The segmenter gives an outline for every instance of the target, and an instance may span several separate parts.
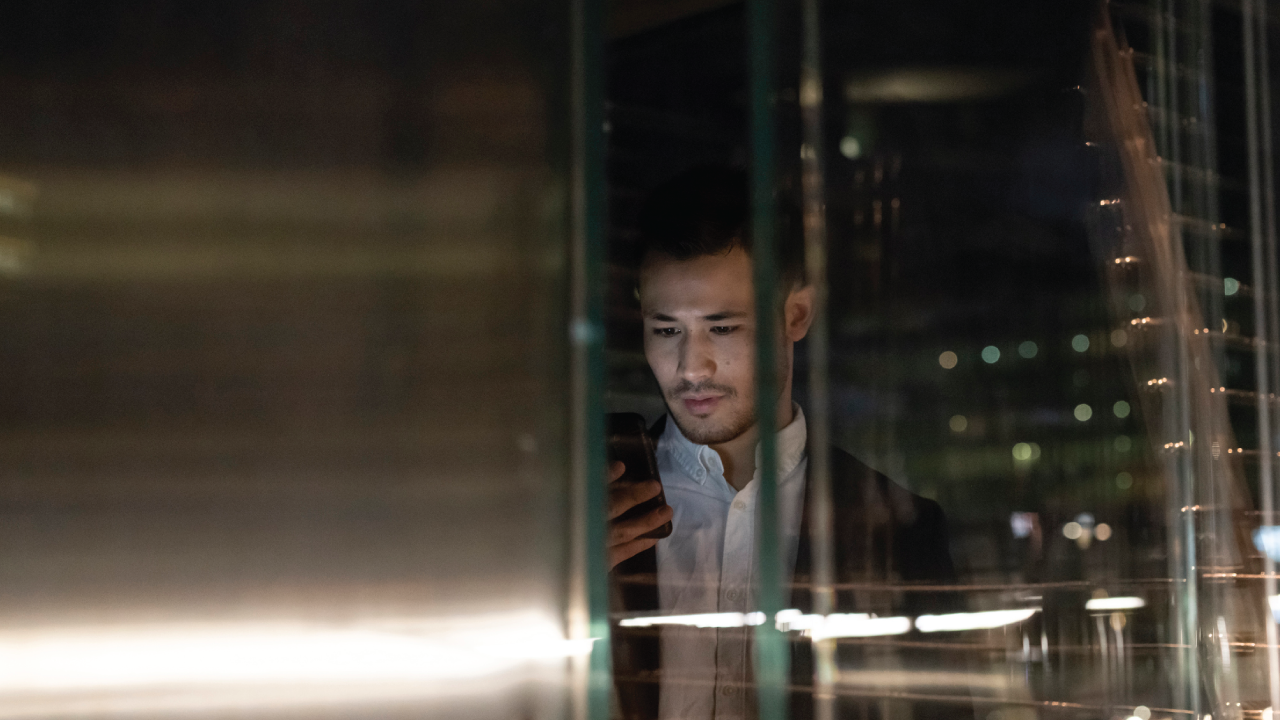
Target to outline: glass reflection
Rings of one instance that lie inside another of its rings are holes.
[[[829,487],[808,479],[804,513],[835,513],[821,531],[800,533],[784,611],[737,610],[742,627],[777,628],[789,634],[792,717],[1179,718],[1268,717],[1280,691],[1271,542],[1277,331],[1267,7],[1249,1],[1234,8],[1178,0],[1151,4],[1052,3],[1035,16],[1006,2],[959,9],[928,1],[877,10],[806,2],[786,6],[793,18],[773,29],[779,43],[777,239],[804,244],[817,322],[795,349],[793,396],[810,438],[805,461],[830,463]],[[740,165],[759,158],[761,138],[739,119],[750,84],[703,50],[750,26],[742,13],[727,9],[676,21],[650,34],[616,39],[611,79],[617,282],[634,287],[626,253],[650,241],[633,221],[649,190],[696,161]],[[703,647],[698,673],[679,665],[620,666],[618,681],[658,696],[651,707],[620,706],[627,717],[683,716],[660,699],[683,681],[707,695],[725,691],[718,650],[739,628],[681,627]],[[612,308],[609,405],[663,416],[636,339],[644,311],[619,293]],[[620,587],[659,586],[648,606],[615,605],[615,619],[649,631],[644,642],[668,650],[661,567],[614,576]],[[756,709],[738,700],[683,708],[687,717],[751,716]],[[946,561],[919,573],[899,555],[915,545]],[[723,572],[694,585],[707,597],[725,590]],[[876,479],[883,494],[850,492],[854,476]],[[675,534],[655,555],[689,531],[673,499]],[[779,485],[782,526],[788,516],[784,466]],[[664,127],[646,121],[658,114],[687,124]],[[897,513],[915,514],[936,516],[914,526]],[[680,91],[649,92],[659,77]],[[669,66],[645,65],[660,50]]]

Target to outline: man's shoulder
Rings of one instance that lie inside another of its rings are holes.
[[[839,504],[863,505],[869,503],[883,504],[898,514],[931,519],[942,515],[941,506],[936,502],[918,495],[903,487],[842,449],[832,446],[830,450],[833,499]]]
[[[894,556],[892,565],[903,580],[914,581],[947,582],[954,579],[955,574],[949,551],[947,521],[941,506],[936,502],[913,493],[839,448],[831,447],[831,486],[836,526],[850,529],[876,527],[893,533],[896,540],[892,545]]]

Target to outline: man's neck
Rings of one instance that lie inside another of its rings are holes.
[[[737,491],[741,491],[753,479],[756,468],[756,448],[759,438],[759,423],[752,425],[746,432],[726,442],[708,446],[718,453],[724,467],[724,478]],[[785,428],[794,420],[795,411],[792,405],[789,392],[785,392],[779,400],[775,429]]]

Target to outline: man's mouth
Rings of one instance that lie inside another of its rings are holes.
[[[682,397],[681,401],[689,412],[696,416],[706,415],[712,412],[723,398],[721,395],[695,395]]]

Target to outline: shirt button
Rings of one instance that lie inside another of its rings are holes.
[[[739,596],[739,590],[727,590],[726,595],[727,599],[732,600],[736,600]]]
[[[732,507],[737,510],[741,510],[745,509],[746,505],[742,500],[738,500],[733,502]]]
[[[721,693],[726,696],[731,696],[735,694],[737,690],[736,686],[727,685],[722,688]]]

